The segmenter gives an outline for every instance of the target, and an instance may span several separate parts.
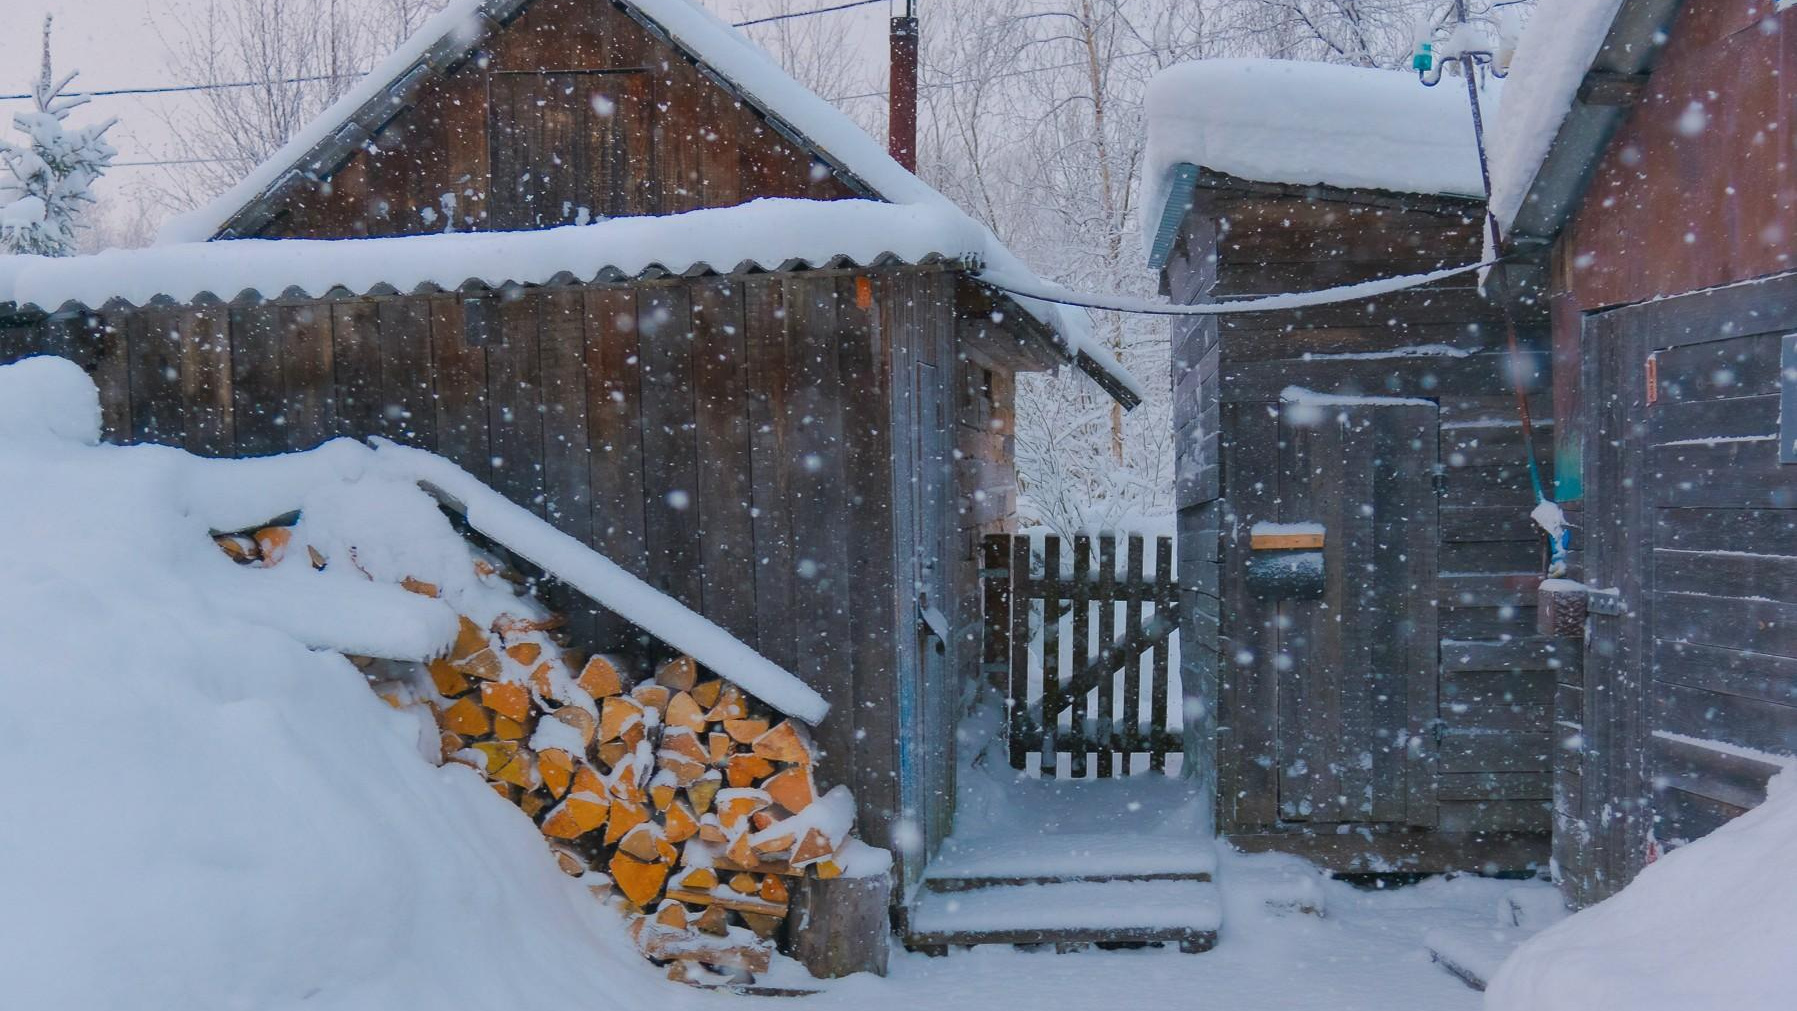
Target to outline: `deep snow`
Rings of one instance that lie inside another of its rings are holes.
[[[1674,850],[1651,865],[1617,895],[1575,915],[1524,944],[1492,980],[1486,1007],[1491,1011],[1588,1011],[1593,1008],[1625,1008],[1629,1011],[1783,1011],[1797,1005],[1797,807],[1797,781],[1788,769],[1770,781],[1766,802],[1697,841]]]

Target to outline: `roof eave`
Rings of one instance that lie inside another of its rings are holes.
[[[1575,97],[1507,230],[1506,247],[1521,251],[1552,244],[1588,190],[1601,156],[1640,94],[1668,36],[1668,30],[1684,0],[1624,0],[1600,48],[1587,71]]]

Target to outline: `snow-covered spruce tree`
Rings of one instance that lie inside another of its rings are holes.
[[[110,165],[117,152],[103,139],[115,120],[71,130],[65,123],[70,111],[87,103],[88,98],[66,94],[76,72],[58,79],[53,74],[50,51],[52,19],[46,16],[43,31],[43,55],[40,75],[32,85],[33,110],[15,115],[12,125],[28,139],[24,144],[0,141],[0,252],[66,257],[75,253],[75,235],[83,212],[95,202],[91,187]]]

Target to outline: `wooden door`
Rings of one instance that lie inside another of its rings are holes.
[[[653,107],[649,75],[639,71],[612,72],[497,73],[490,76],[489,133],[492,184],[488,202],[491,227],[497,230],[531,230],[619,216],[657,213],[652,138]]]
[[[1555,791],[1564,798],[1555,846],[1565,893],[1578,905],[1602,900],[1627,884],[1659,851],[1698,838],[1762,800],[1776,761],[1756,753],[1797,754],[1797,468],[1780,460],[1797,420],[1797,380],[1787,378],[1786,354],[1797,360],[1797,275],[1621,308],[1587,319],[1582,338],[1585,555],[1583,581],[1592,588],[1576,732],[1561,740]]]
[[[1276,601],[1272,624],[1277,645],[1271,659],[1278,700],[1277,731],[1279,819],[1286,822],[1434,824],[1434,796],[1429,772],[1426,728],[1436,715],[1438,652],[1435,619],[1435,548],[1439,534],[1434,480],[1440,427],[1434,403],[1283,404],[1280,410],[1278,522],[1322,524],[1324,532],[1322,597]]]

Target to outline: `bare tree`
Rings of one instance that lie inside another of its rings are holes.
[[[175,107],[164,119],[178,146],[169,157],[184,164],[170,167],[152,184],[160,199],[177,210],[195,207],[223,191],[285,144],[444,4],[440,0],[192,0],[156,28],[168,48],[170,74],[182,84],[200,87],[195,101]]]

